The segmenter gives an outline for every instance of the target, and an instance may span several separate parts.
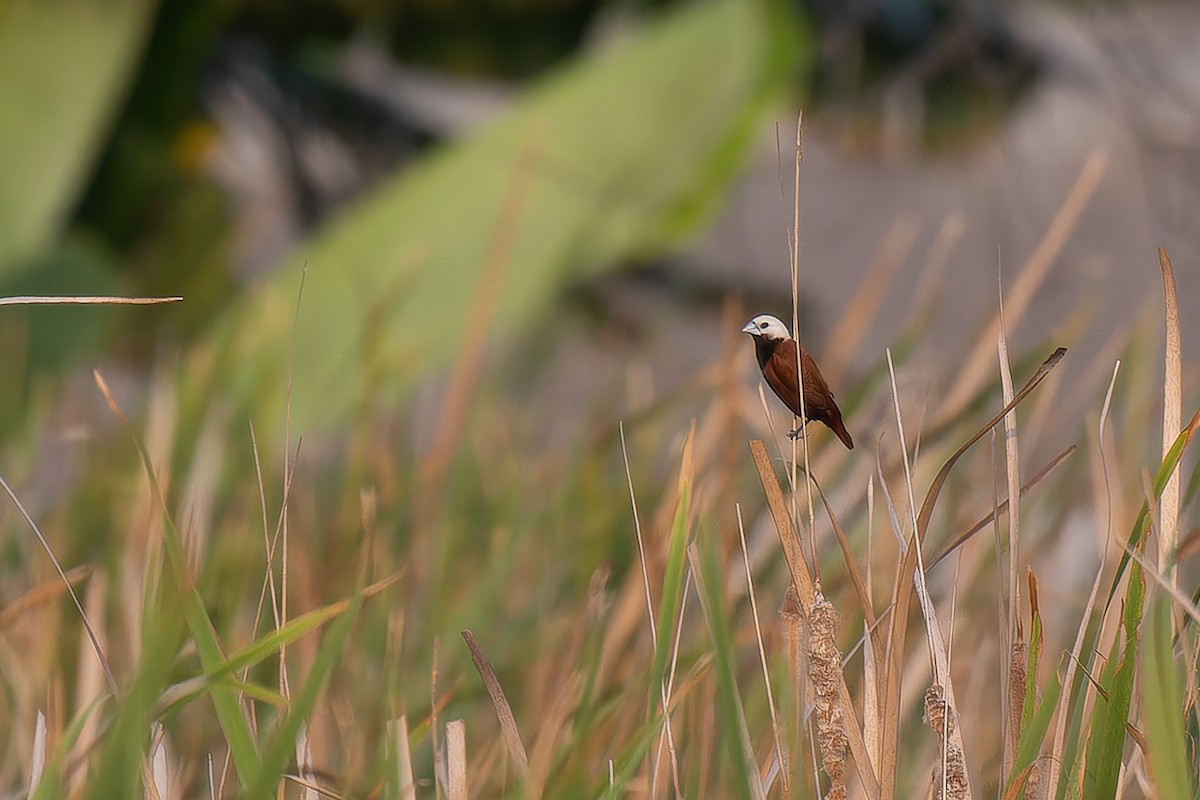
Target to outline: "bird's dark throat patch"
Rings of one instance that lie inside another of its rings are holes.
[[[754,337],[757,359],[760,369],[763,369],[774,353],[777,348],[784,340],[777,339],[773,340],[760,336]]]

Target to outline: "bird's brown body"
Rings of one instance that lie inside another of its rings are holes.
[[[751,321],[743,330],[752,335],[755,344],[757,360],[767,384],[792,412],[806,421],[817,420],[829,427],[849,450],[854,448],[854,442],[844,424],[841,413],[829,388],[812,356],[789,335],[786,328],[778,319],[764,315]],[[797,353],[798,346],[803,378],[803,406],[802,410]]]

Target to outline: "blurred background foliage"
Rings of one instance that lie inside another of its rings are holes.
[[[934,120],[987,117],[962,111],[1008,101],[1031,67],[988,11],[917,0],[884,3],[869,14],[835,4],[612,2],[589,0],[346,2],[53,0],[5,3],[0,12],[0,288],[9,293],[36,289],[185,295],[187,303],[170,311],[9,313],[30,331],[27,368],[44,372],[101,341],[143,361],[164,343],[216,342],[235,375],[203,375],[209,390],[259,398],[284,363],[299,271],[308,262],[310,287],[300,347],[308,362],[298,414],[307,425],[344,421],[354,360],[388,359],[393,391],[452,353],[503,204],[521,169],[533,175],[522,205],[497,323],[528,320],[575,277],[659,253],[707,218],[771,115],[810,96],[836,110],[871,104],[888,72],[905,63],[940,101]],[[426,80],[478,82],[502,98],[486,127],[454,121],[454,113],[414,101],[422,87],[388,94],[395,68],[396,64]],[[800,31],[821,30],[820,48]]]

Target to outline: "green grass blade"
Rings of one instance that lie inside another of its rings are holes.
[[[294,618],[279,628],[272,630],[250,644],[231,654],[214,670],[205,672],[210,681],[220,680],[277,654],[281,647],[285,647],[339,615],[348,611],[353,601],[343,600],[314,610]]]
[[[185,640],[186,628],[181,611],[183,589],[173,581],[159,581],[157,587],[147,593],[142,612],[141,648],[138,657],[136,674],[127,688],[123,690],[112,723],[103,735],[95,774],[89,777],[87,797],[100,799],[111,797],[136,797],[142,792],[143,762],[147,755],[158,703],[170,684],[171,670]]]
[[[1188,426],[1179,435],[1161,462],[1154,479],[1153,488],[1155,502],[1159,499],[1197,429],[1200,428],[1200,410],[1197,410]],[[1128,549],[1141,550],[1144,545],[1144,537],[1148,534],[1151,518],[1148,499],[1142,505],[1131,532],[1127,545]],[[1131,560],[1129,553],[1124,552],[1114,575],[1105,608],[1111,603],[1120,584],[1121,579]]]
[[[691,505],[691,482],[689,474],[681,474],[679,490],[679,500],[673,520],[663,583],[662,596],[657,623],[657,643],[650,673],[649,706],[655,709],[660,703],[669,660],[674,644],[675,632],[683,597],[683,580],[689,529],[689,520]],[[685,449],[685,463],[680,473],[690,473],[690,440]]]
[[[1188,763],[1183,694],[1184,675],[1174,656],[1170,598],[1160,591],[1152,602],[1147,618],[1147,636],[1143,643],[1142,699],[1145,717],[1150,773],[1159,796],[1165,798],[1191,798],[1196,796],[1196,781]]]
[[[1021,718],[1022,726],[1022,737],[1037,706],[1037,689],[1036,680],[1039,673],[1042,653],[1044,632],[1042,620],[1037,603],[1036,583],[1031,570],[1029,576],[1031,612],[1030,640],[1026,670],[1027,679],[1025,696],[1023,701]]]
[[[1009,776],[1006,791],[1011,790],[1013,786],[1027,777],[1029,767],[1040,758],[1042,747],[1062,689],[1060,678],[1056,674],[1044,692],[1041,702],[1036,704],[1028,718],[1019,740],[1017,754],[1012,771]]]
[[[195,586],[176,527],[170,514],[150,456],[113,399],[106,385],[97,371],[96,379],[113,412],[127,428],[163,517],[163,549],[169,574],[168,585],[175,586],[180,593],[184,616],[203,669],[207,673],[216,673],[226,659],[201,596]],[[227,685],[217,682],[208,690],[240,780],[244,783],[246,777],[258,771],[259,757],[254,738],[237,693]]]
[[[641,728],[638,735],[631,740],[614,762],[611,781],[607,780],[595,796],[604,800],[618,800],[627,796],[627,786],[639,769],[660,733],[664,719],[660,714]]]
[[[733,643],[724,615],[726,607],[721,589],[722,573],[716,564],[712,546],[705,548],[706,555],[702,563],[697,546],[693,544],[689,548],[689,558],[693,571],[715,657],[716,696],[723,721],[721,728],[726,747],[731,757],[734,776],[733,789],[736,796],[743,799],[762,800],[765,796],[759,777],[757,764],[752,747],[738,685]]]
[[[1114,642],[1099,682],[1100,692],[1090,721],[1083,796],[1092,800],[1105,800],[1115,797],[1126,737],[1126,730],[1135,683],[1137,655],[1138,630],[1142,614],[1144,595],[1144,582],[1140,565],[1135,563],[1130,575],[1122,616],[1121,633]]]
[[[310,672],[300,689],[293,697],[291,707],[271,736],[268,745],[264,747],[258,771],[249,782],[245,795],[249,798],[273,797],[288,765],[294,758],[295,746],[300,730],[309,718],[325,683],[341,655],[363,602],[363,595],[359,592],[350,603],[346,613],[342,614],[329,629],[317,652]]]

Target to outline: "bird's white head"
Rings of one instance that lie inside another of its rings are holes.
[[[743,327],[742,331],[756,337],[768,340],[785,340],[791,338],[788,328],[780,319],[771,315],[760,315],[755,317]]]

